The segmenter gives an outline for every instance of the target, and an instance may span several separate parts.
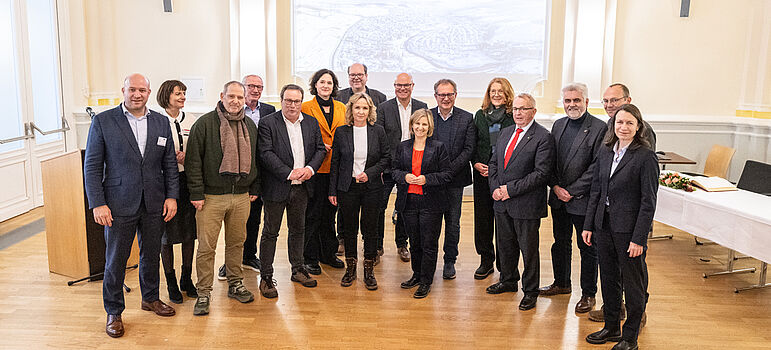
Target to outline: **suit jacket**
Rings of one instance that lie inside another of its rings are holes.
[[[611,147],[603,146],[599,153],[594,173],[584,226],[584,230],[594,231],[603,227],[606,202],[607,197],[610,223],[609,227],[613,232],[626,233],[632,233],[631,241],[639,245],[646,246],[647,238],[655,213],[659,170],[657,157],[653,151],[645,147],[639,147],[633,150],[630,145],[611,177],[610,172],[614,156],[614,152]]]
[[[427,139],[421,163],[421,175],[426,176],[426,184],[422,186],[423,194],[430,205],[428,210],[437,213],[446,211],[448,207],[448,200],[446,188],[451,179],[451,171],[449,167],[449,159],[446,148],[442,142],[437,140]],[[412,173],[412,158],[414,138],[400,142],[397,152],[397,156],[392,161],[392,175],[397,187],[397,197],[395,206],[399,212],[405,211],[409,185],[405,179],[406,175]]]
[[[451,118],[455,119],[449,137],[449,141],[446,145],[450,162],[450,166],[452,174],[452,179],[447,187],[464,187],[472,183],[471,165],[470,161],[476,145],[476,128],[474,124],[472,114],[458,107],[454,107]],[[441,119],[437,106],[431,109],[434,119],[434,125],[437,125],[437,121]],[[436,129],[435,127],[432,139],[437,137]]]
[[[370,87],[365,87],[365,92],[370,96],[373,101],[373,104],[377,107],[383,102],[387,99],[385,95],[377,90],[368,88]],[[339,91],[337,97],[335,97],[335,100],[339,101],[344,104],[347,104],[350,98],[353,94],[352,88],[351,87]]]
[[[353,179],[354,144],[353,127],[349,125],[345,125],[337,128],[335,140],[333,144],[332,151],[330,178],[329,196],[337,196],[337,190],[347,192]],[[368,178],[366,185],[367,188],[383,187],[383,182],[381,176],[385,168],[389,167],[391,159],[391,153],[385,136],[385,132],[381,126],[368,124],[366,127],[367,133],[367,155],[364,172]]]
[[[294,166],[294,159],[287,129],[281,110],[261,119],[258,127],[259,139],[258,146],[262,168],[262,194],[264,199],[272,201],[283,201],[288,200],[291,186],[291,181],[287,179]],[[320,168],[326,152],[318,124],[315,118],[303,114],[301,124],[305,157],[304,166],[310,166],[316,173]],[[310,196],[313,192],[309,185],[309,180],[304,183]]]
[[[260,118],[271,114],[275,112],[276,110],[274,106],[270,104],[261,102],[260,101],[259,106]]]
[[[507,145],[518,126],[512,125],[502,130],[497,141],[496,150],[491,157],[489,165],[489,183],[491,193],[502,185],[506,185],[510,198],[504,201],[494,201],[494,211],[501,213],[505,212],[514,219],[538,219],[547,216],[546,202],[547,196],[547,182],[553,169],[554,155],[554,145],[552,137],[544,127],[534,121],[525,133],[520,135],[521,139],[512,154],[507,167],[504,168],[504,159]]]
[[[328,124],[322,110],[315,97],[314,98],[303,103],[301,110],[304,114],[314,117],[317,121],[317,123],[320,128],[323,143],[331,146],[333,143],[335,131],[337,127],[344,125],[345,117],[345,105],[338,101],[333,101],[333,116],[332,125]],[[321,166],[317,171],[321,173],[329,173],[331,158],[331,152],[326,152],[325,148],[325,157]]]
[[[377,115],[376,124],[377,124],[384,128],[392,154],[392,160],[396,159],[396,155],[402,136],[401,121],[399,113],[398,100],[394,98],[382,103],[377,109]],[[411,114],[422,108],[428,108],[425,103],[415,99],[411,99]],[[390,173],[390,169],[386,169],[386,173]]]
[[[549,192],[549,205],[555,208],[566,207],[568,213],[581,216],[585,215],[597,155],[602,146],[602,141],[607,130],[607,124],[585,111],[585,118],[567,153],[561,155],[559,146],[562,135],[569,120],[567,116],[556,121],[553,126],[551,134],[554,139],[555,151],[555,168],[549,183],[550,188],[558,185],[567,190],[573,197],[569,202],[562,202],[554,193],[553,188]]]
[[[84,163],[84,180],[90,209],[107,204],[113,216],[130,216],[136,214],[143,199],[147,212],[160,215],[166,198],[179,198],[179,182],[173,138],[167,117],[151,110],[147,118],[147,139],[143,158],[140,152],[137,142],[122,108],[118,106],[93,117],[89,132]]]

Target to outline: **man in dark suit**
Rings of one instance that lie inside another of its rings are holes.
[[[262,266],[259,290],[265,298],[275,298],[278,294],[273,279],[273,264],[278,234],[285,208],[287,213],[288,239],[288,253],[292,271],[291,280],[299,283],[306,287],[315,287],[317,283],[308,273],[303,264],[303,253],[305,229],[305,213],[309,197],[312,192],[308,182],[320,167],[326,154],[318,123],[315,118],[301,113],[303,94],[302,88],[292,83],[283,87],[280,94],[282,109],[264,118],[259,125],[259,147],[263,172],[264,224],[259,253]]]
[[[580,251],[581,261],[580,277],[582,296],[575,308],[575,313],[588,313],[594,306],[596,302],[598,264],[596,247],[585,245],[581,237],[596,156],[600,148],[607,129],[606,123],[588,113],[588,89],[584,83],[572,83],[562,88],[563,105],[567,115],[554,123],[551,134],[554,140],[556,151],[555,170],[549,181],[550,190],[549,199],[552,215],[554,243],[551,248],[554,281],[551,285],[540,288],[539,295],[546,296],[571,293],[571,267],[573,227],[575,227],[577,245]]]
[[[142,295],[141,308],[163,316],[173,316],[176,310],[159,300],[159,258],[164,222],[172,219],[176,212],[178,193],[178,171],[172,134],[167,118],[145,107],[150,93],[149,80],[140,74],[134,74],[125,78],[122,90],[125,100],[120,106],[101,113],[93,118],[88,137],[84,168],[84,179],[89,205],[98,224],[105,226],[105,267],[103,285],[103,299],[107,317],[106,333],[112,337],[121,337],[124,331],[121,315],[125,307],[122,288],[125,276],[125,270],[135,233],[138,237],[140,252],[139,276]]]
[[[246,239],[244,243],[242,266],[251,269],[258,273],[260,269],[260,261],[257,257],[257,244],[263,203],[261,197],[251,202],[250,213],[246,228]],[[244,111],[246,116],[253,120],[255,125],[259,125],[260,119],[275,112],[275,107],[269,104],[259,102],[264,87],[262,78],[257,75],[250,74],[245,76],[242,80],[242,84],[246,87],[245,104]],[[219,269],[217,276],[219,280],[227,280],[225,264],[223,264]],[[259,157],[254,158],[259,160]]]
[[[410,115],[421,108],[427,108],[426,103],[411,98],[414,85],[411,75],[401,72],[396,78],[394,85],[396,97],[382,103],[377,110],[377,119],[376,123],[385,129],[389,147],[392,152],[392,160],[396,155],[396,151],[401,142],[410,138],[409,123]],[[382,213],[378,218],[378,231],[380,235],[378,242],[379,252],[382,252],[385,222],[385,213],[390,195],[395,183],[391,176],[390,169],[386,169],[383,175],[384,189],[380,208]],[[402,219],[397,213],[397,221],[395,227],[395,240],[399,257],[405,262],[410,261],[410,254],[407,245],[408,236]]]
[[[368,79],[367,66],[361,63],[354,63],[348,67],[349,86],[351,87],[339,91],[335,99],[346,105],[351,96],[355,93],[364,92],[371,97],[373,103],[377,108],[382,102],[386,101],[386,96],[379,91],[368,87],[366,85]]]
[[[431,109],[434,121],[434,132],[432,137],[444,143],[448,152],[452,174],[452,180],[447,186],[448,206],[443,215],[445,222],[443,279],[454,279],[456,274],[454,266],[458,253],[458,246],[460,235],[460,219],[464,187],[472,183],[470,161],[476,142],[476,128],[473,122],[472,114],[460,108],[454,106],[457,93],[457,86],[455,82],[449,79],[441,79],[435,83],[434,88],[437,107]]]
[[[500,281],[488,287],[486,291],[490,294],[497,294],[517,291],[517,282],[520,278],[518,267],[520,251],[524,262],[524,270],[522,276],[522,288],[525,295],[519,305],[519,310],[528,310],[534,308],[537,300],[540,271],[539,250],[539,230],[541,218],[546,217],[547,182],[553,169],[554,153],[554,144],[549,132],[533,119],[536,113],[535,100],[530,94],[521,93],[513,100],[513,116],[516,124],[502,130],[489,164],[489,181],[494,203],[495,218],[498,229],[496,233],[496,241],[500,262]]]

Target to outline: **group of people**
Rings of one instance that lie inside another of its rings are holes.
[[[216,274],[228,283],[228,296],[246,304],[255,298],[243,283],[243,267],[260,271],[259,293],[266,298],[278,297],[273,267],[277,237],[285,211],[291,280],[305,287],[314,287],[322,265],[345,270],[340,285],[351,286],[357,278],[359,230],[363,239],[363,283],[368,290],[378,289],[374,269],[383,253],[385,212],[392,189],[396,187],[395,242],[400,259],[411,262],[412,274],[400,287],[407,289],[418,287],[412,296],[424,299],[430,292],[437,264],[441,227],[444,220],[443,279],[455,279],[463,188],[474,183],[474,242],[481,261],[473,276],[481,281],[498,269],[501,278],[485,290],[490,294],[517,292],[520,279],[524,296],[518,308],[528,310],[536,306],[537,297],[571,293],[570,273],[573,227],[581,258],[581,298],[574,309],[606,324],[602,330],[586,336],[589,343],[619,342],[613,349],[634,349],[647,301],[646,241],[655,207],[658,166],[654,152],[655,136],[623,84],[613,84],[605,91],[602,103],[611,119],[607,123],[588,113],[588,87],[577,82],[561,89],[566,116],[556,121],[550,132],[534,120],[537,101],[528,93],[515,94],[508,80],[496,77],[489,83],[480,110],[474,115],[456,106],[457,86],[450,78],[434,83],[435,108],[411,97],[414,84],[410,75],[402,72],[395,78],[393,100],[367,86],[367,67],[359,62],[348,67],[349,88],[341,90],[335,73],[325,68],[311,76],[308,101],[301,86],[288,83],[280,92],[281,111],[259,101],[264,86],[261,77],[252,75],[225,84],[215,109],[194,121],[183,113],[186,86],[176,79],[162,83],[156,98],[165,115],[147,109],[150,81],[139,73],[126,77],[123,88],[124,103],[93,118],[86,151],[85,176],[87,195],[96,222],[105,226],[106,261],[103,291],[108,336],[123,336],[123,279],[134,231],[139,235],[142,309],[171,317],[176,311],[159,299],[159,254],[163,261],[170,301],[181,304],[183,291],[195,298],[194,315],[208,315],[215,268],[214,259],[219,233],[224,222],[225,262]],[[539,227],[551,206],[554,241],[551,251],[554,283],[540,288]],[[182,243],[182,273],[177,285],[172,245]],[[605,306],[594,311],[598,266]],[[194,240],[198,238],[195,285],[191,278]],[[257,246],[261,218],[263,226],[258,259]],[[524,266],[521,274],[518,267],[521,254]]]

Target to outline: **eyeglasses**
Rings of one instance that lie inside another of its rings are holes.
[[[611,104],[615,104],[628,98],[628,96],[624,96],[626,97],[619,98],[603,99],[602,102],[603,105]]]
[[[490,90],[490,95],[505,95],[504,91],[502,90]]]
[[[366,75],[362,73],[348,73],[349,77],[354,78],[362,78]]]
[[[447,93],[441,94],[435,93],[435,96],[441,99],[454,97],[457,94],[453,92],[454,93]]]
[[[285,103],[288,105],[300,105],[302,102],[302,100],[294,100],[288,99],[284,99],[281,101]]]
[[[247,84],[249,85],[246,85],[248,89],[256,89],[261,90],[263,89],[263,85]]]
[[[394,86],[395,88],[402,89],[406,89],[411,87],[415,84],[413,83],[405,84],[401,84],[395,83]]]
[[[514,113],[520,112],[524,112],[535,109],[533,108],[535,107],[516,107],[512,108],[512,110]]]

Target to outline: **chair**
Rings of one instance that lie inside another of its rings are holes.
[[[714,176],[726,178],[728,169],[733,156],[736,150],[732,148],[716,144],[712,146],[705,162],[703,174],[686,172],[682,173],[692,176],[705,176],[709,177]]]
[[[739,180],[737,184],[737,188],[769,196],[771,195],[771,164],[751,160],[747,160],[745,164]]]

